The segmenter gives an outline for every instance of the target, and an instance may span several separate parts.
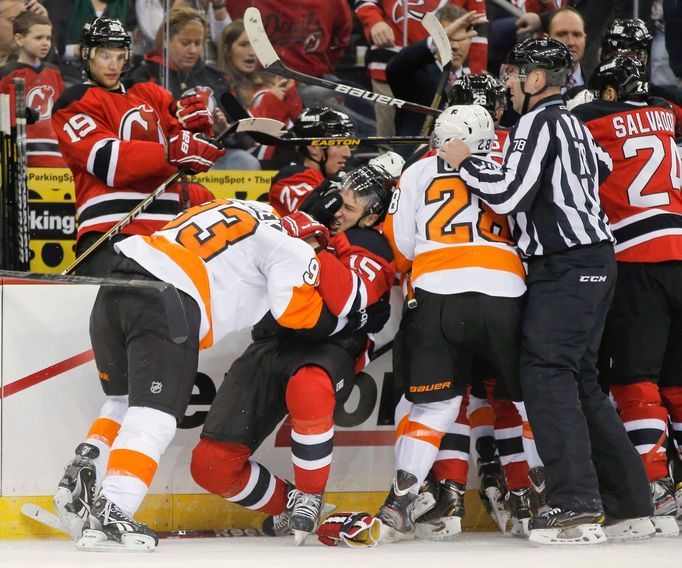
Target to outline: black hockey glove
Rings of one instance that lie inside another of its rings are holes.
[[[327,179],[312,191],[300,205],[299,210],[309,214],[322,224],[329,228],[334,218],[335,213],[340,209],[343,203],[342,197],[338,191],[334,191],[338,186],[338,182],[331,179]]]
[[[386,299],[382,297],[379,301],[366,308],[350,314],[347,316],[348,321],[347,328],[353,331],[361,331],[364,333],[378,333],[384,326],[387,322],[390,316],[390,302]]]

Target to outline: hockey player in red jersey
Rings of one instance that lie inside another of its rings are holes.
[[[608,316],[602,343],[601,382],[608,386],[633,444],[641,455],[649,478],[654,505],[653,522],[660,534],[677,534],[677,509],[667,458],[669,419],[678,452],[682,438],[682,382],[679,371],[682,363],[682,231],[681,163],[675,141],[676,117],[668,102],[649,95],[647,69],[637,58],[621,56],[602,62],[594,79],[601,100],[578,106],[572,111],[584,121],[596,139],[613,159],[612,175],[600,187],[601,202],[609,218],[617,243],[615,247],[618,275],[614,299]]]
[[[298,209],[310,192],[326,180],[333,179],[344,169],[346,162],[351,155],[350,146],[342,145],[336,146],[302,145],[298,148],[303,160],[283,168],[272,180],[269,195],[269,202],[280,215],[286,215]],[[304,110],[296,117],[292,130],[293,134],[297,137],[354,137],[354,128],[350,119],[345,113],[326,107],[313,107]]]
[[[213,142],[194,133],[206,131],[212,123],[209,113],[195,97],[181,101],[171,109],[172,98],[169,92],[151,83],[138,84],[126,90],[121,83],[121,75],[130,65],[130,37],[118,20],[95,18],[84,26],[81,41],[81,55],[89,80],[64,92],[53,110],[53,124],[64,159],[73,172],[78,223],[76,254],[80,255],[104,233],[122,219],[143,199],[183,165],[195,171],[206,171],[225,152]],[[150,234],[161,227],[181,211],[179,191],[168,191],[162,195],[117,235],[94,252],[80,265],[78,273],[84,275],[106,275],[110,266],[114,244],[133,234]]]
[[[333,189],[331,193],[339,193],[343,202],[330,224],[332,237],[330,249],[317,252],[321,269],[318,290],[332,313],[359,322],[325,340],[314,342],[301,335],[284,333],[263,321],[251,332],[255,341],[228,371],[206,419],[199,444],[194,448],[191,469],[194,480],[203,488],[242,506],[270,514],[264,525],[266,534],[280,536],[293,531],[296,543],[301,544],[318,526],[323,504],[323,497],[332,461],[335,407],[346,400],[353,388],[355,372],[361,368],[368,340],[367,333],[379,331],[387,319],[386,301],[381,299],[391,289],[395,270],[391,250],[382,235],[371,227],[381,220],[387,208],[394,179],[382,167],[367,165],[352,171],[344,179],[340,189]],[[253,460],[252,455],[288,412],[291,418],[292,453],[295,487],[287,483]],[[317,192],[308,199],[319,199]]]
[[[26,126],[28,167],[64,167],[65,165],[60,153],[56,136],[52,128],[51,117],[53,106],[64,90],[64,84],[59,68],[43,61],[51,49],[52,24],[47,17],[31,11],[25,11],[17,16],[13,24],[14,37],[18,50],[18,59],[0,69],[0,92],[12,95],[12,104],[14,104],[14,92],[13,79],[22,77],[25,81],[25,105],[37,112],[37,121]]]
[[[209,348],[228,334],[251,327],[268,313],[273,325],[327,337],[339,323],[325,306],[318,288],[321,263],[309,245],[286,234],[285,229],[298,221],[277,216],[267,204],[220,199],[186,210],[151,236],[135,235],[117,244],[112,277],[174,286],[178,295],[133,285],[101,288],[91,313],[90,334],[101,385],[108,398],[83,443],[76,448],[77,457],[68,465],[55,496],[55,506],[67,529],[77,540],[78,549],[153,551],[159,540],[154,531],[133,518],[152,482],[160,460],[188,406],[196,376],[199,350]],[[312,234],[328,240],[328,230],[308,217],[305,224],[298,222],[301,239]]]

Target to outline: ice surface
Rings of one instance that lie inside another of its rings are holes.
[[[86,553],[75,550],[73,543],[65,540],[13,541],[0,541],[0,566],[43,567],[55,568],[89,566],[93,568],[206,568],[250,567],[267,568],[313,568],[329,566],[341,566],[345,568],[546,568],[618,568],[654,566],[660,568],[679,566],[682,549],[682,538],[659,538],[636,542],[583,546],[531,546],[526,540],[496,533],[464,533],[457,542],[441,543],[415,541],[381,545],[373,549],[332,548],[323,546],[310,536],[303,547],[294,547],[293,538],[243,537],[199,539],[164,539],[154,553]]]

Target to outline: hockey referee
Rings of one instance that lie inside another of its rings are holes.
[[[606,535],[617,535],[622,519],[651,516],[652,510],[646,474],[614,408],[598,385],[596,360],[605,320],[613,295],[616,273],[612,234],[598,197],[598,184],[609,175],[612,165],[609,155],[597,144],[584,124],[566,110],[560,92],[572,67],[572,53],[563,43],[552,39],[528,39],[513,46],[504,78],[509,89],[514,107],[522,116],[512,132],[502,167],[472,155],[461,140],[452,140],[440,150],[440,156],[456,169],[471,191],[487,202],[495,212],[510,215],[514,236],[528,264],[527,300],[525,305],[520,373],[524,399],[540,457],[545,465],[547,504],[553,509],[530,521],[531,539],[536,542],[592,543],[605,541]],[[603,529],[604,517],[614,530]]]

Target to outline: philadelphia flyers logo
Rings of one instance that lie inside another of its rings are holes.
[[[155,111],[148,105],[143,104],[126,112],[121,119],[118,134],[120,139],[125,140],[142,140],[158,142],[165,144],[166,140],[163,132],[159,125],[159,118]]]
[[[49,85],[41,85],[31,89],[26,96],[26,105],[39,113],[39,119],[43,120],[50,119],[55,97],[55,89]]]

